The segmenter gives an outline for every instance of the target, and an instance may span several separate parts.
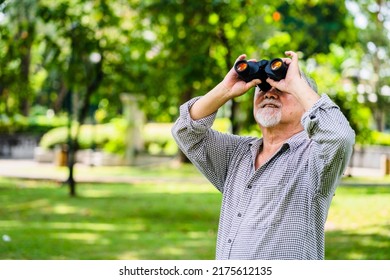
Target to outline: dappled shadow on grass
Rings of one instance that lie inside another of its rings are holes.
[[[0,259],[214,259],[215,243],[220,201],[220,194],[211,192],[192,192],[188,186],[182,190],[177,185],[172,192],[169,186],[158,186],[118,184],[97,185],[79,185],[80,197],[68,198],[65,189],[54,186],[40,188],[37,184],[29,187],[27,183],[23,188],[13,186],[4,188],[4,196],[0,199],[6,207],[0,208],[0,234],[6,234],[12,238],[10,242],[0,242]]]
[[[0,237],[7,234],[12,240],[6,242],[0,239],[0,259],[192,259],[213,259],[215,255],[215,243],[221,196],[210,185],[191,182],[162,182],[158,184],[78,184],[78,197],[70,198],[66,187],[44,182],[28,181],[0,181]],[[354,187],[340,187],[337,191],[332,210],[339,211],[332,220],[339,229],[343,226],[353,228],[353,219],[358,226],[353,230],[335,230],[326,232],[326,259],[390,259],[390,229],[386,206],[390,188],[374,187],[370,188]],[[377,215],[385,217],[368,223],[358,223]],[[370,210],[362,216],[362,205]]]
[[[390,225],[379,225],[377,228],[377,232],[373,233],[364,233],[364,229],[358,229],[351,231],[338,231],[340,230],[326,232],[326,259],[331,260],[390,260]]]
[[[8,235],[12,237],[12,241],[0,244],[1,252],[1,259],[45,259],[107,259],[111,260],[122,259],[211,259],[214,255],[215,232],[199,231],[182,231],[175,229],[162,231],[152,227],[148,230],[137,229],[138,223],[133,230],[131,224],[122,226],[116,225],[111,229],[99,229],[99,224],[96,224],[97,229],[90,227],[86,229],[75,228],[71,225],[61,224],[52,225],[48,223],[42,223],[40,227],[35,224],[26,223],[24,228],[7,229]]]

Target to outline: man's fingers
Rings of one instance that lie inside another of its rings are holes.
[[[288,56],[293,57],[291,58],[296,57],[297,59],[297,54],[295,52],[291,51],[287,51],[284,53]]]
[[[275,87],[277,87],[275,86],[279,83],[278,82],[273,80],[274,79],[268,78],[267,77],[266,81],[270,86]]]
[[[236,60],[235,62],[242,60],[244,60],[246,58],[246,54],[241,54]]]
[[[299,73],[298,56],[298,54],[292,51],[286,51],[285,54],[290,57],[290,63],[288,63],[289,67],[289,69],[292,68],[292,69],[288,71],[290,72],[292,71],[295,75],[295,73]]]
[[[289,58],[281,58],[285,64],[286,63],[287,65],[291,64],[292,60]]]

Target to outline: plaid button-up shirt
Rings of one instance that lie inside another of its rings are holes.
[[[351,156],[355,135],[348,122],[339,109],[327,95],[323,95],[310,110],[305,113],[301,120],[304,130],[296,134],[286,141],[275,155],[255,171],[255,160],[258,153],[262,148],[262,139],[221,133],[211,129],[216,113],[200,120],[195,121],[190,118],[189,109],[198,98],[193,99],[180,107],[180,116],[172,129],[172,133],[180,148],[194,164],[223,195],[221,209],[217,241],[216,259],[324,259],[324,227],[330,204],[339,180],[343,173]]]

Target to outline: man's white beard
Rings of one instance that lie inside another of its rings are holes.
[[[256,120],[261,126],[266,127],[272,127],[277,125],[281,121],[282,113],[280,108],[269,108],[265,107],[260,109],[256,111],[255,118]]]

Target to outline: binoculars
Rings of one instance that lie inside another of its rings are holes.
[[[242,60],[235,62],[234,68],[238,75],[240,79],[244,80],[245,82],[249,82],[254,79],[260,79],[262,83],[257,86],[264,92],[265,92],[271,89],[271,87],[266,81],[267,78],[270,78],[276,81],[279,81],[285,78],[287,72],[288,66],[279,58],[275,58],[270,61],[266,60],[261,60],[256,62],[252,61]]]

